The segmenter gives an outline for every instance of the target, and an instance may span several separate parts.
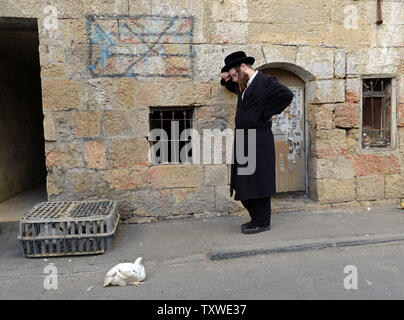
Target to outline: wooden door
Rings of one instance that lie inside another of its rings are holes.
[[[274,136],[276,156],[276,188],[277,192],[305,191],[305,180],[306,174],[305,163],[306,159],[305,152],[305,135],[304,92],[304,82],[299,78],[293,74],[287,71],[279,69],[264,69],[263,73],[275,76],[279,82],[287,86],[294,94],[294,98],[291,104],[280,115],[276,116],[272,126],[272,131]]]

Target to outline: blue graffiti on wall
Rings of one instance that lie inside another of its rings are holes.
[[[135,76],[148,77],[174,77],[193,78],[195,50],[193,44],[193,34],[194,18],[190,17],[145,15],[133,16],[93,16],[87,16],[87,32],[89,48],[88,65],[88,72],[94,77],[131,77]]]

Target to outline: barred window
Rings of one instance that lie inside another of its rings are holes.
[[[392,78],[370,78],[368,79],[363,79],[362,98],[362,148],[366,149],[375,148],[383,148],[392,146],[392,112],[393,108],[392,89]]]
[[[151,155],[150,160],[153,165],[169,163],[171,164],[186,163],[192,163],[192,158],[191,137],[187,135],[183,137],[180,135],[184,133],[184,129],[193,129],[195,120],[195,107],[180,107],[182,108],[170,107],[160,108],[151,106],[149,115],[150,129],[150,134],[148,138],[150,145]]]

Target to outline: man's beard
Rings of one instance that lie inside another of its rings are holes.
[[[238,88],[241,93],[247,86],[248,81],[249,79],[248,74],[241,70],[239,71],[238,80],[239,78],[238,84]]]

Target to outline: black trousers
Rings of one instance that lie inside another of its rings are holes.
[[[267,198],[241,200],[243,205],[248,211],[251,217],[251,220],[253,224],[260,227],[270,225],[271,221],[271,198],[269,197]]]

